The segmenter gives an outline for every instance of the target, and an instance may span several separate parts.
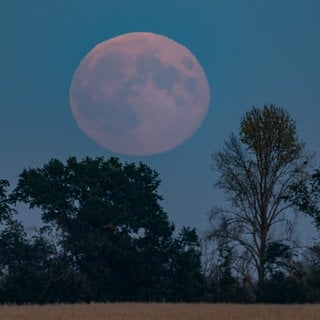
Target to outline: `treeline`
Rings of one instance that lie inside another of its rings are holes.
[[[44,303],[105,301],[238,302],[298,303],[320,301],[320,245],[316,244],[306,248],[295,237],[296,222],[295,216],[304,212],[313,218],[316,226],[320,228],[320,172],[312,167],[313,155],[305,151],[305,144],[299,140],[294,122],[286,111],[273,105],[268,105],[261,109],[254,108],[243,116],[238,135],[232,134],[226,142],[222,150],[214,153],[212,157],[212,169],[219,173],[215,185],[223,191],[228,201],[228,206],[222,208],[216,207],[209,214],[207,232],[200,238],[195,229],[184,227],[177,231],[161,206],[162,197],[158,192],[160,181],[158,173],[142,163],[121,163],[115,156],[107,160],[100,158],[86,158],[80,161],[72,156],[64,163],[54,158],[42,167],[25,169],[20,175],[16,186],[10,193],[8,180],[0,180],[0,303]],[[19,218],[18,208],[26,208],[28,214],[40,214],[42,223],[33,233],[27,233]]]

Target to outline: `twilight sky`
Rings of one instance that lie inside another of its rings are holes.
[[[206,225],[207,213],[214,204],[222,203],[221,195],[213,189],[214,175],[210,170],[211,154],[222,147],[224,141],[231,132],[237,132],[242,115],[253,106],[261,107],[267,103],[274,103],[286,108],[297,123],[298,132],[310,150],[320,151],[320,87],[320,0],[202,0],[195,1],[177,0],[154,1],[150,0],[54,0],[0,0],[0,39],[1,43],[0,62],[0,108],[1,112],[0,129],[1,138],[0,178],[7,178],[14,187],[18,175],[24,168],[41,166],[52,158],[64,160],[70,156],[78,157],[117,156],[121,161],[136,162],[142,161],[160,173],[162,184],[160,191],[165,198],[163,206],[177,226],[188,225],[202,230]],[[153,32],[169,37],[188,48],[196,57],[204,69],[209,82],[211,97],[209,112],[203,124],[193,137],[175,149],[162,154],[150,156],[125,156],[108,151],[86,136],[78,127],[72,115],[69,100],[69,90],[73,73],[85,55],[98,43],[121,34],[137,31]],[[24,218],[27,225],[31,225],[38,220],[29,215]],[[306,223],[301,231],[308,234],[313,229]]]

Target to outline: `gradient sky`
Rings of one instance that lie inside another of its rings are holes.
[[[297,123],[298,132],[310,150],[320,151],[320,104],[320,0],[184,0],[90,0],[0,0],[0,7],[0,104],[1,116],[0,125],[1,141],[0,178],[7,178],[14,187],[18,175],[24,168],[41,166],[52,158],[64,160],[70,156],[83,157],[118,156],[121,161],[136,162],[142,161],[160,173],[162,184],[160,191],[165,198],[163,205],[170,218],[177,226],[188,225],[202,230],[206,225],[207,213],[214,204],[221,203],[221,195],[213,189],[214,175],[210,170],[211,154],[222,147],[224,141],[232,131],[237,132],[242,115],[253,106],[261,107],[267,103],[274,103],[286,108]],[[104,149],[85,135],[78,127],[72,115],[69,100],[69,92],[72,76],[81,59],[98,43],[118,35],[136,31],[154,32],[168,37],[184,45],[195,55],[205,71],[211,89],[211,100],[209,112],[202,126],[193,137],[175,149],[159,155],[144,157],[123,156]],[[36,217],[28,215],[25,219],[27,226],[35,223]],[[312,232],[311,225],[305,224],[302,229],[306,234]]]

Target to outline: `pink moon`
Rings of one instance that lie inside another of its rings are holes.
[[[201,65],[189,50],[180,44],[164,36],[145,32],[135,32],[122,35],[102,42],[92,49],[83,59],[75,71],[72,79],[70,91],[70,102],[73,115],[78,125],[84,133],[100,145],[116,153],[132,155],[151,155],[165,152],[176,147],[192,136],[201,125],[207,113],[210,99],[210,93],[207,79]]]

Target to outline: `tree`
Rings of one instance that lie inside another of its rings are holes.
[[[221,241],[218,246],[218,257],[216,262],[210,272],[207,276],[208,287],[209,301],[216,302],[240,303],[247,302],[251,302],[250,291],[246,286],[244,282],[233,271],[233,251],[227,242]]]
[[[1,233],[0,240],[0,252],[2,264],[4,266],[2,276],[0,290],[0,299],[1,303],[24,303],[28,302],[39,303],[48,302],[46,289],[47,283],[47,272],[52,253],[51,248],[46,240],[40,237],[36,237],[28,239],[21,223],[13,219]]]
[[[287,198],[287,200],[298,208],[298,210],[305,213],[311,217],[317,229],[320,230],[320,168],[316,168],[307,181],[299,181],[291,187],[291,192]],[[313,302],[320,302],[320,291],[319,287],[320,281],[320,243],[316,243],[307,249],[306,259],[306,272],[307,274],[306,279],[307,287],[306,291],[307,300]]]
[[[159,174],[143,164],[127,163],[123,165],[118,159],[113,157],[108,160],[85,158],[82,162],[71,156],[65,164],[54,158],[41,168],[27,169],[20,174],[18,184],[11,196],[12,202],[23,201],[31,208],[39,208],[45,225],[42,229],[43,234],[49,233],[56,234],[55,245],[58,250],[56,258],[51,261],[49,274],[56,275],[58,270],[63,270],[66,287],[75,289],[72,301],[127,301],[140,300],[144,301],[174,299],[169,283],[171,278],[177,278],[176,273],[185,271],[177,261],[188,254],[196,260],[201,258],[195,253],[196,241],[188,247],[186,241],[175,240],[173,236],[174,227],[160,205],[162,198],[157,191],[160,184]],[[192,266],[195,280],[200,272],[200,263],[195,262]],[[55,292],[57,287],[52,279],[48,279],[50,286]],[[192,232],[185,231],[184,235],[189,239]],[[58,295],[60,302],[67,295]]]
[[[7,180],[1,179],[0,182],[0,224],[6,223],[6,222],[11,220],[12,216],[12,215],[14,211],[10,206],[9,200],[7,194],[7,188],[9,187],[9,183]]]
[[[305,150],[305,145],[298,137],[295,123],[285,110],[272,104],[264,106],[262,110],[254,107],[244,115],[241,121],[238,139],[233,133],[226,142],[223,149],[213,154],[213,169],[217,171],[218,177],[215,186],[223,191],[230,206],[226,208],[214,208],[210,214],[209,219],[212,224],[207,234],[207,239],[226,238],[236,250],[238,264],[234,267],[248,279],[257,274],[257,299],[259,299],[259,291],[263,286],[266,275],[266,257],[268,246],[276,241],[282,243],[288,243],[293,226],[285,213],[293,205],[285,201],[290,191],[290,186],[305,179],[311,156]]]
[[[308,248],[307,248],[303,258],[304,258],[305,275],[306,289],[306,300],[309,302],[315,302],[320,303],[320,244],[315,244]]]
[[[270,242],[267,248],[266,255],[266,278],[264,284],[263,290],[261,290],[261,301],[267,303],[291,303],[304,302],[305,298],[305,290],[304,277],[305,275],[304,268],[300,261],[296,260],[296,256],[293,251],[293,250],[288,244],[284,244],[280,242]]]
[[[209,233],[209,240],[205,236],[203,239],[203,259],[207,289],[206,299],[211,302],[231,302],[235,303],[252,302],[252,290],[245,276],[235,268],[236,259],[237,259],[235,250],[232,241],[226,237],[212,237]],[[220,227],[220,233],[227,233],[229,225],[221,222]]]
[[[313,218],[314,221],[317,228],[320,229],[320,167],[313,172],[313,173],[307,181],[303,180],[299,181],[295,184],[291,186],[291,193],[287,196],[288,200],[296,206],[300,211],[304,212]]]
[[[8,278],[14,278],[18,268],[22,272],[21,265],[22,256],[24,249],[24,238],[25,234],[22,225],[18,221],[13,218],[13,214],[15,211],[11,208],[7,194],[7,189],[10,183],[6,180],[0,180],[0,223],[1,227],[0,232],[0,301],[4,302],[4,296],[8,303],[10,300],[10,295],[14,289],[16,293],[20,289],[10,287],[8,291]],[[20,299],[19,294],[17,294],[18,301]],[[25,276],[27,270],[23,270]]]
[[[169,293],[168,298],[169,301],[176,301],[193,302],[200,301],[203,299],[205,287],[204,284],[204,279],[201,270],[202,270],[201,261],[201,252],[199,248],[199,240],[195,229],[183,227],[180,232],[177,238],[174,239],[171,248],[171,261],[169,271],[167,276]]]

